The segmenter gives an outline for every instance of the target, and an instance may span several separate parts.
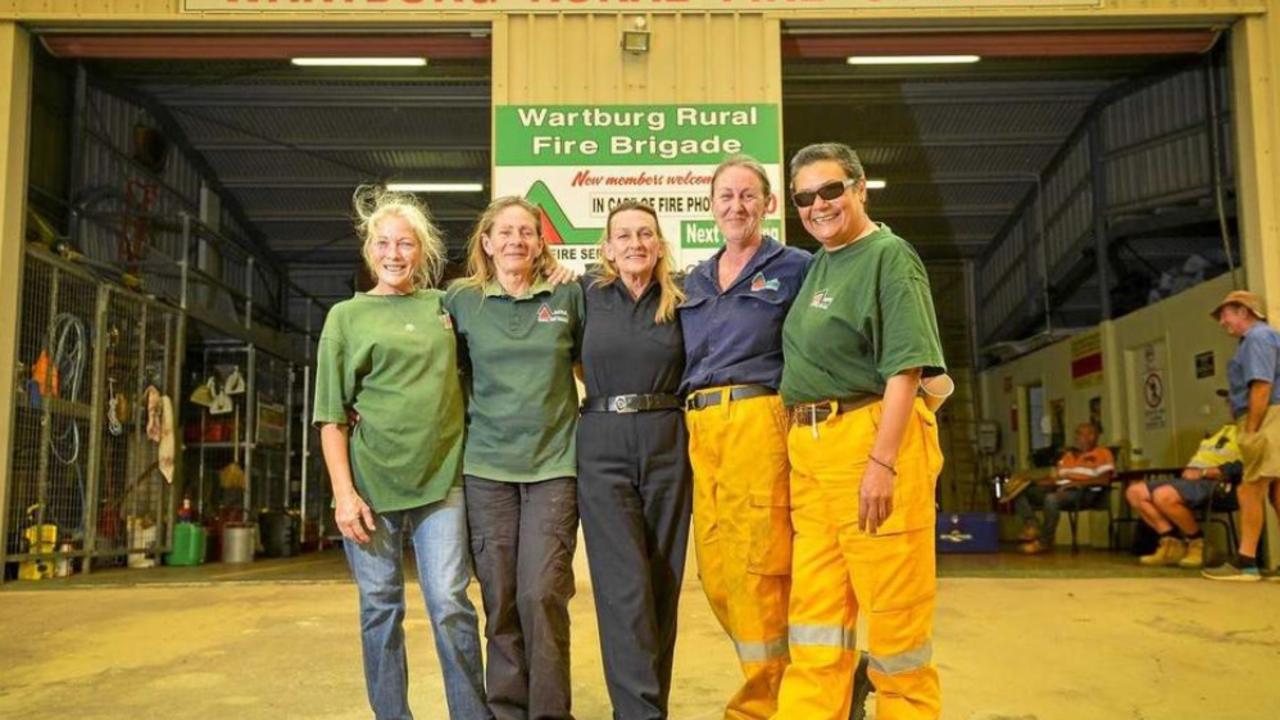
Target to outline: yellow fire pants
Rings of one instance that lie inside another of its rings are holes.
[[[722,394],[720,404],[686,412],[694,486],[693,513],[696,553],[702,585],[717,619],[733,641],[745,676],[743,685],[727,703],[725,719],[769,718],[776,710],[778,690],[787,661],[787,601],[790,585],[791,541],[785,411],[778,396],[763,396],[730,402],[727,387],[699,391]]]
[[[849,716],[851,687],[857,662],[855,630],[858,612],[867,612],[869,674],[876,690],[878,720],[913,720],[940,717],[940,689],[931,644],[936,585],[934,488],[942,463],[934,415],[917,399],[897,457],[892,513],[874,536],[858,530],[860,483],[881,417],[882,402],[816,423],[792,426],[788,436],[791,471],[792,522],[795,528],[792,588],[789,615],[790,662],[781,688],[777,718],[789,720],[842,720]]]

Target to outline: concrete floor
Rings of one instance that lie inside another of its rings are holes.
[[[7,584],[0,592],[0,718],[20,718],[368,718],[360,666],[355,594],[339,553],[329,552],[290,560],[260,561],[251,565],[99,572],[65,581]],[[944,686],[944,717],[1019,720],[1158,718],[1268,719],[1280,716],[1280,584],[1213,584],[1178,570],[1147,574],[1123,555],[1061,553],[1054,557],[1030,559],[1010,555],[942,558],[935,648]],[[717,719],[738,675],[732,650],[708,610],[692,572],[685,589],[671,709],[674,720]],[[592,603],[584,573],[573,603],[575,710],[581,720],[609,718]],[[445,718],[428,625],[420,599],[414,596],[407,625],[413,680],[410,699],[419,719]]]

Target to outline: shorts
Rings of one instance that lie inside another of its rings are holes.
[[[1244,482],[1255,482],[1265,479],[1271,480],[1280,479],[1280,405],[1273,405],[1268,408],[1258,431],[1253,433],[1245,433],[1246,414],[1237,420],[1239,427],[1238,443],[1240,447],[1244,468]]]
[[[1188,508],[1197,508],[1203,506],[1213,493],[1217,485],[1214,481],[1191,480],[1183,478],[1176,478],[1172,479],[1161,479],[1147,481],[1148,490],[1153,493],[1158,487],[1167,485],[1173,487]]]

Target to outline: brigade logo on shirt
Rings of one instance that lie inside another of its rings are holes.
[[[762,272],[758,272],[753,278],[750,285],[750,292],[759,292],[765,290],[779,291],[780,287],[779,279],[767,279]]]
[[[813,307],[824,310],[829,309],[834,299],[832,294],[825,288],[814,293],[810,303],[811,307]]]
[[[542,303],[538,313],[538,322],[543,323],[555,322],[562,323],[569,323],[568,311],[560,309],[552,310],[546,303]]]

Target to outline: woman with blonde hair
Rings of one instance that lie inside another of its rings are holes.
[[[485,703],[476,611],[465,593],[470,580],[467,522],[461,478],[463,443],[463,400],[458,378],[455,334],[443,304],[444,292],[431,287],[440,275],[445,259],[444,247],[424,208],[414,196],[362,186],[354,197],[365,265],[376,280],[374,288],[335,305],[329,312],[318,345],[314,422],[320,428],[321,444],[336,501],[335,518],[359,592],[364,668],[369,701],[377,719],[413,718],[407,702],[407,668],[402,625],[405,613],[402,549],[406,537],[413,543],[419,581],[431,622],[451,719],[490,718]],[[360,417],[353,427],[347,418]]]
[[[472,548],[485,611],[488,654],[486,681],[488,708],[498,718],[571,718],[570,662],[568,601],[574,590],[572,564],[577,528],[575,428],[577,423],[577,396],[572,367],[579,359],[584,312],[582,287],[576,283],[555,286],[542,276],[556,264],[541,235],[540,209],[520,197],[495,199],[482,215],[469,241],[468,275],[451,286],[445,303],[456,323],[461,361],[469,368],[470,397],[463,467]]]
[[[583,377],[587,390],[578,432],[578,498],[597,613],[607,686],[616,718],[642,720],[667,718],[679,596],[683,576],[692,500],[687,437],[678,390],[684,370],[684,344],[676,309],[684,296],[672,276],[672,258],[653,207],[629,200],[610,210],[600,250],[601,267],[582,279],[587,313],[582,349]]]

